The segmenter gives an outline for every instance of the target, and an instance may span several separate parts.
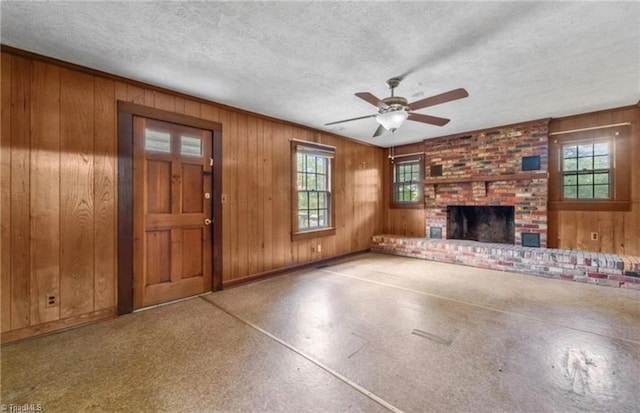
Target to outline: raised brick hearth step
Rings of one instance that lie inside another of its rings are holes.
[[[498,270],[515,272],[615,287],[629,288],[640,290],[640,257],[569,250],[524,247],[513,245],[486,243],[461,240],[437,240],[422,238],[410,238],[393,235],[377,235],[372,238],[372,252],[383,253]]]

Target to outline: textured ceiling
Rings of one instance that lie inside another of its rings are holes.
[[[1,2],[1,40],[4,44],[245,109],[387,147],[438,136],[540,118],[559,116],[633,104],[640,100],[640,2],[228,2]],[[396,133],[370,138],[378,124],[372,118],[326,127],[324,123],[374,113],[376,108],[353,96],[357,92],[369,91],[381,98],[389,96],[384,81],[399,74],[405,77],[395,93],[412,101],[460,87],[467,88],[470,97],[418,111],[452,119],[444,128],[407,121]]]

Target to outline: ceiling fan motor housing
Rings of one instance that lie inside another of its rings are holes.
[[[381,105],[379,108],[379,113],[384,113],[396,111],[401,110],[408,110],[408,102],[405,98],[401,97],[388,97],[381,100],[386,106]]]

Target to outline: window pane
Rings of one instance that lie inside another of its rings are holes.
[[[189,156],[202,157],[202,140],[199,138],[190,137],[186,136],[181,136],[181,149],[180,151],[181,155]]]
[[[564,197],[567,198],[576,198],[577,196],[577,186],[565,186],[564,189]]]
[[[319,191],[323,191],[327,188],[325,186],[326,176],[324,175],[316,175],[316,189]]]
[[[578,184],[581,185],[591,185],[593,182],[593,175],[591,174],[582,174],[578,175]]]
[[[586,158],[578,158],[578,170],[592,170],[593,168],[593,159],[592,157],[588,157]]]
[[[297,155],[297,171],[299,172],[303,172],[304,170],[304,155],[298,154]]]
[[[410,188],[411,193],[410,196],[411,201],[415,201],[414,202],[418,200],[418,189],[417,185],[411,185]]]
[[[319,208],[327,208],[327,194],[326,192],[322,192],[318,194],[318,204]]]
[[[309,193],[309,208],[312,209],[317,209],[318,207],[318,193],[314,192],[310,192],[312,193]]]
[[[413,163],[412,166],[412,173],[417,175],[419,172],[419,164],[417,163]]]
[[[609,184],[609,173],[597,173],[599,174],[594,174],[594,183],[597,184]]]
[[[592,159],[594,159],[594,169],[608,169],[609,167],[609,156],[607,155],[603,155],[601,156],[596,156]]]
[[[566,171],[573,171],[577,170],[577,159],[575,158],[571,158],[569,159],[564,159],[563,162],[563,170]]]
[[[578,186],[578,198],[582,199],[587,198],[593,198],[593,186],[589,185],[587,186]]]
[[[563,184],[566,185],[577,185],[577,175],[575,174],[566,174],[568,175],[564,175]]]
[[[306,174],[306,190],[311,191],[316,190],[316,179],[314,174]]]
[[[298,208],[300,211],[308,209],[308,192],[299,192],[298,195]]]
[[[152,151],[167,153],[171,153],[171,147],[170,134],[146,129],[145,132],[145,150]]]
[[[309,215],[308,225],[310,229],[311,228],[318,227],[318,215],[317,210],[310,210]]]
[[[318,219],[318,225],[321,226],[327,226],[327,211],[325,210],[319,210]]]
[[[326,169],[325,166],[327,159],[322,157],[318,157],[317,160],[317,173],[322,173],[324,174]]]
[[[564,146],[563,149],[563,158],[573,158],[577,157],[577,146],[573,145],[571,146]]]
[[[578,145],[578,156],[583,157],[591,157],[593,154],[593,144],[584,144],[582,145]]]
[[[598,199],[602,199],[609,198],[609,185],[595,185],[594,188],[594,198]]]
[[[298,173],[297,176],[297,189],[300,190],[304,190],[305,188],[305,175],[302,173]]]
[[[609,147],[608,143],[597,143],[595,144],[594,145],[594,155],[608,155],[609,153]]]
[[[308,155],[305,155],[306,159],[306,169],[305,167],[306,172],[311,173],[315,173],[316,169],[315,160],[316,157]]]

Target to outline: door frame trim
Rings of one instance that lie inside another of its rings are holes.
[[[213,222],[212,227],[212,291],[222,290],[222,145],[222,127],[220,123],[122,101],[117,101],[118,119],[117,157],[118,217],[117,234],[118,239],[117,260],[117,277],[118,281],[117,298],[117,306],[118,314],[125,314],[133,311],[133,155],[133,116],[138,116],[187,126],[211,131],[212,135],[213,166],[212,197]]]

